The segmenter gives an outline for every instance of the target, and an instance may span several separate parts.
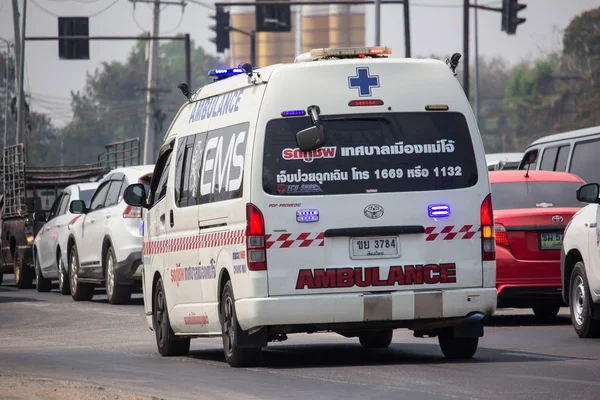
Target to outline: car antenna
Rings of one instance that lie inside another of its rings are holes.
[[[526,174],[524,176],[525,178],[529,178],[529,171],[531,163],[528,163],[527,165]]]

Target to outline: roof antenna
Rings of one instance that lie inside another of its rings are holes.
[[[189,100],[191,100],[191,93],[189,87],[187,83],[180,83],[178,86],[184,96]]]
[[[532,163],[528,163],[527,165],[526,174],[525,173],[524,177],[529,178],[529,172],[531,164]]]

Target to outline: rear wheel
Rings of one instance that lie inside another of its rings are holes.
[[[532,307],[533,311],[536,316],[537,317],[543,319],[549,319],[554,317],[559,313],[560,309],[560,305],[550,304],[545,304],[543,305],[539,305]]]
[[[366,348],[388,348],[392,341],[393,331],[392,329],[383,329],[378,331],[372,331],[361,333],[359,336],[359,340],[361,345]]]
[[[79,260],[78,255],[77,248],[74,244],[71,249],[69,263],[70,290],[72,298],[76,301],[88,301],[92,299],[94,294],[94,288],[91,284],[87,283],[83,283],[79,281]]]
[[[596,338],[600,337],[600,321],[592,318],[594,305],[590,293],[587,279],[583,262],[578,262],[575,266],[571,275],[570,286],[570,311],[572,324],[577,334],[581,338]]]
[[[222,327],[222,335],[224,352],[227,363],[233,367],[243,367],[254,366],[257,362],[260,356],[261,351],[261,347],[240,347],[239,339],[244,333],[238,323],[235,307],[235,299],[233,294],[232,283],[228,281],[223,290],[221,300],[221,310],[220,315]]]
[[[70,295],[70,284],[68,274],[65,268],[65,265],[60,254],[57,261],[58,266],[59,286],[59,292],[63,295]]]
[[[21,252],[17,249],[14,256],[14,277],[17,288],[22,289],[27,289],[32,287],[34,276],[34,271],[30,268],[23,264]]]
[[[3,273],[0,273],[0,286],[2,284],[3,280]]]
[[[449,359],[469,359],[473,357],[477,350],[479,337],[469,338],[463,338],[455,336],[452,330],[448,330],[438,334],[438,339],[441,350],[445,357]]]
[[[190,344],[190,338],[176,336],[170,325],[170,323],[162,279],[159,279],[156,284],[154,298],[153,321],[153,325],[155,333],[157,345],[159,352],[162,356],[183,356],[189,354]]]
[[[50,279],[47,279],[43,277],[41,270],[39,259],[38,257],[35,257],[35,272],[36,286],[36,290],[39,292],[50,292],[52,284]]]
[[[105,276],[107,297],[110,304],[122,304],[128,302],[131,296],[131,287],[128,285],[121,285],[116,280],[116,271],[117,261],[112,247],[109,247],[107,251],[105,263],[106,269]]]

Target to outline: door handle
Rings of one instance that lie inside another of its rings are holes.
[[[90,223],[94,223],[97,221],[93,218],[90,218]]]
[[[107,219],[111,218],[111,215],[113,214],[108,213],[106,214],[105,215],[106,220]]]
[[[160,217],[160,219],[161,223],[163,223],[164,225],[165,221],[165,214],[162,214]]]
[[[173,210],[170,210],[170,227],[172,228],[174,225],[174,215]]]
[[[590,228],[594,228],[597,227],[597,223],[593,222],[595,223],[590,223],[589,226]]]

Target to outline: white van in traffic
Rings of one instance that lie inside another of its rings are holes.
[[[416,336],[438,337],[442,352],[449,358],[470,358],[475,354],[483,329],[482,319],[494,313],[496,305],[495,245],[490,187],[483,145],[470,105],[453,74],[459,54],[448,65],[436,60],[390,59],[388,47],[370,48],[318,49],[297,58],[296,62],[255,69],[245,63],[238,68],[210,71],[218,80],[201,88],[184,104],[166,132],[148,195],[142,185],[129,185],[125,195],[127,204],[144,207],[144,301],[149,327],[155,331],[159,351],[163,356],[188,354],[191,338],[222,335],[226,361],[232,366],[252,365],[268,342],[285,340],[290,333],[329,331],[357,338],[365,348],[389,347],[394,328],[411,328]]]

